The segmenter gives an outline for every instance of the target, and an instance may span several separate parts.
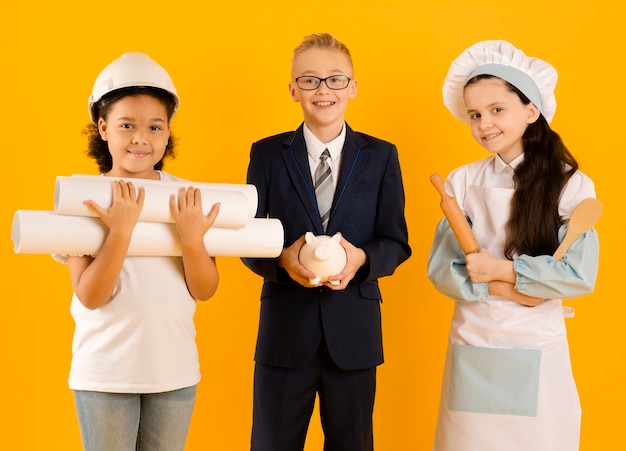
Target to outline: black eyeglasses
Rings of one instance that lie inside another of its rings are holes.
[[[296,77],[295,81],[298,87],[303,90],[316,90],[323,81],[330,90],[341,90],[347,88],[351,80],[348,76],[342,75],[334,75],[325,78],[321,78],[313,76],[306,76]]]

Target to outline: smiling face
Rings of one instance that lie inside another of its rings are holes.
[[[163,158],[170,134],[169,122],[166,107],[160,100],[152,96],[142,94],[125,96],[115,102],[109,111],[106,119],[100,118],[98,122],[99,131],[103,140],[107,142],[113,162],[112,168],[106,175],[118,177],[159,179],[153,167]]]
[[[538,119],[540,114],[538,108],[532,103],[525,105],[517,94],[511,91],[507,85],[501,78],[483,78],[466,86],[464,93],[464,97],[467,113],[470,117],[472,134],[475,140],[491,153],[497,153],[505,163],[509,163],[524,151],[522,137],[527,127]]]
[[[342,129],[344,121],[344,114],[349,100],[356,97],[357,80],[351,80],[347,88],[340,90],[330,90],[324,81],[316,90],[303,90],[298,87],[295,81],[289,82],[289,88],[292,99],[301,104],[306,125],[322,142],[327,142],[338,136]],[[292,67],[292,80],[299,77],[308,75],[323,78],[335,75],[343,75],[352,78],[353,74],[352,66],[348,57],[339,50],[328,48],[309,48],[295,57]]]

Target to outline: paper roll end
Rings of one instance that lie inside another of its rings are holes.
[[[54,195],[54,211],[58,210],[59,201],[61,194],[61,180],[68,177],[58,176],[57,176],[55,184]]]
[[[13,218],[11,235],[14,245],[14,253],[20,253],[21,243],[21,211],[17,210],[14,214]]]

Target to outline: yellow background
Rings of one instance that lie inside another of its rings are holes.
[[[624,69],[626,8],[621,1],[528,0],[523,2],[386,0],[193,2],[154,0],[92,2],[72,1],[7,2],[0,14],[1,67],[0,147],[5,167],[1,181],[2,291],[0,322],[2,402],[0,425],[0,450],[80,450],[80,443],[72,396],[67,384],[73,326],[69,311],[71,289],[67,269],[46,255],[14,255],[10,232],[12,217],[17,209],[52,209],[55,176],[98,172],[95,163],[84,155],[85,141],[80,132],[88,120],[87,101],[95,77],[104,66],[125,51],[144,51],[163,65],[173,77],[183,103],[172,127],[180,139],[178,158],[166,164],[166,171],[194,181],[244,183],[250,145],[254,140],[299,126],[301,110],[288,96],[291,51],[305,34],[327,30],[346,43],[352,51],[360,90],[347,111],[347,121],[355,129],[392,141],[399,149],[407,197],[407,216],[414,255],[390,277],[383,280],[383,317],[386,363],[379,368],[375,423],[375,448],[384,451],[429,450],[433,434],[452,302],[436,292],[425,276],[426,261],[434,228],[441,214],[429,176],[487,155],[472,139],[466,126],[453,118],[441,103],[441,85],[451,60],[470,44],[483,39],[507,39],[528,53],[551,62],[561,74],[556,93],[559,106],[553,124],[579,161],[584,172],[593,178],[605,211],[598,227],[601,240],[600,272],[595,293],[569,302],[576,310],[576,318],[567,320],[573,365],[583,408],[582,451],[617,450],[623,446],[625,312],[619,255],[624,248],[623,227]],[[196,318],[203,376],[188,440],[188,450],[244,450],[249,447],[253,362],[261,280],[235,258],[220,258],[221,285],[215,298],[199,306]],[[322,437],[318,416],[313,416],[306,450],[321,450]]]

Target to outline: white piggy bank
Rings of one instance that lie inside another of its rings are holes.
[[[346,265],[347,259],[345,249],[340,245],[341,235],[338,233],[332,236],[324,235],[315,236],[312,232],[305,233],[305,243],[300,250],[299,257],[300,263],[307,269],[316,274],[317,277],[309,280],[311,284],[315,285],[328,280],[328,276],[339,274]],[[331,284],[335,285],[339,285],[340,281],[332,281]]]

